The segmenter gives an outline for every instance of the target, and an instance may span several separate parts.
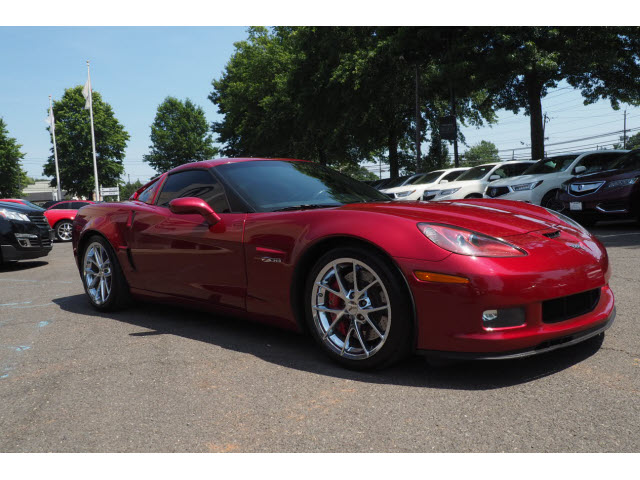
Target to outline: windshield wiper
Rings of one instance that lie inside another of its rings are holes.
[[[272,211],[277,212],[288,211],[301,210],[310,209],[327,208],[340,206],[340,204],[301,204],[299,205],[290,206],[274,210]]]

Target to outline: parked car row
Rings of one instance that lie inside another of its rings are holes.
[[[395,200],[444,200],[485,198],[522,201],[558,211],[564,211],[585,224],[593,224],[596,220],[639,217],[640,212],[640,151],[617,150],[565,154],[543,159],[536,162],[530,160],[487,163],[470,168],[446,169],[404,177],[399,183],[378,183],[378,188]]]
[[[41,211],[49,226],[53,229],[56,240],[67,242],[71,240],[72,225],[75,217],[79,209],[94,202],[86,200],[69,200],[56,202],[52,204],[47,208],[42,208],[26,200],[20,199],[0,199],[0,202],[4,202],[13,205],[20,205],[28,207],[35,211]]]

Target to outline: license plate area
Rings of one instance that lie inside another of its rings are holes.
[[[582,209],[582,202],[570,202],[570,204],[569,206],[571,211],[581,211]]]

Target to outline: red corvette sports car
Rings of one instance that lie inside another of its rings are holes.
[[[89,301],[99,310],[119,309],[134,298],[182,304],[245,317],[286,328],[309,331],[328,355],[350,368],[371,368],[390,364],[411,351],[466,358],[511,358],[549,351],[599,335],[612,324],[615,315],[614,298],[608,283],[611,274],[606,250],[600,242],[574,221],[556,213],[521,202],[482,199],[441,202],[392,202],[379,191],[318,164],[296,160],[274,159],[219,159],[182,165],[158,177],[137,191],[128,202],[90,205],[80,209],[73,223],[73,250]]]

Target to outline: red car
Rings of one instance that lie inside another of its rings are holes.
[[[181,304],[248,318],[289,329],[309,330],[327,355],[349,367],[359,369],[386,366],[412,351],[435,355],[488,359],[520,357],[553,350],[599,335],[612,324],[615,314],[613,294],[609,286],[610,265],[603,245],[573,220],[540,207],[520,202],[484,199],[435,202],[393,202],[375,189],[318,164],[296,160],[274,159],[224,159],[185,164],[158,177],[137,191],[128,202],[90,205],[77,213],[73,230],[73,250],[88,299],[97,310],[120,309],[133,298]]]
[[[44,214],[52,229],[54,230],[57,240],[65,242],[70,241],[72,237],[72,227],[73,221],[79,209],[95,202],[84,200],[68,200],[55,203],[45,210]]]

